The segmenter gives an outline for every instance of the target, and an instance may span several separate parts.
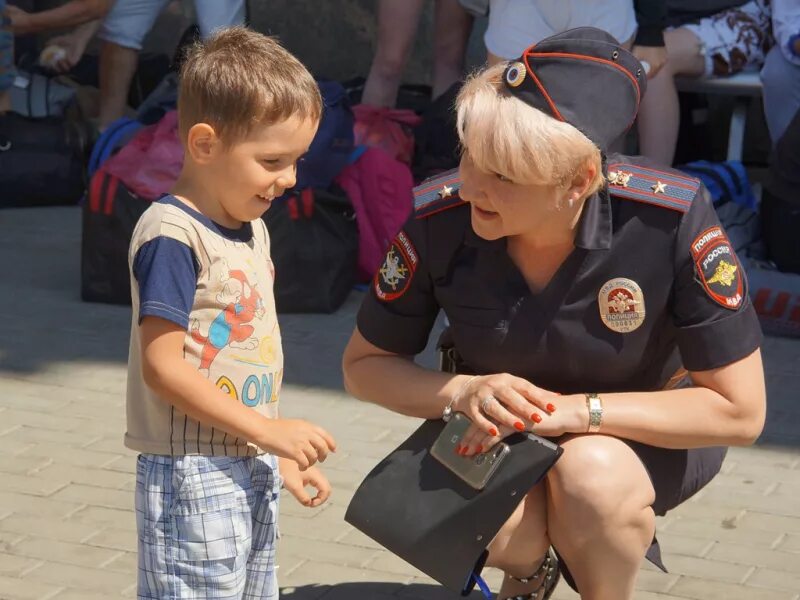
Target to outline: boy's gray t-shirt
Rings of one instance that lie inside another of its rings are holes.
[[[265,416],[276,419],[283,372],[283,356],[273,292],[274,268],[270,256],[269,235],[262,219],[247,223],[239,230],[230,230],[216,224],[170,195],[152,204],[142,216],[133,233],[129,253],[133,312],[131,328],[127,391],[127,428],[124,445],[138,452],[167,455],[193,454],[239,456],[255,455],[264,452],[253,444],[218,429],[204,425],[184,414],[149,388],[142,377],[140,322],[146,316],[156,316],[185,327],[184,358],[219,389]]]

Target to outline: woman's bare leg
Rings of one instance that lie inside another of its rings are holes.
[[[424,0],[380,0],[378,8],[377,46],[362,97],[362,103],[374,106],[394,107],[396,101],[397,93],[416,33]]]
[[[516,577],[527,577],[534,573],[541,563],[550,544],[546,530],[547,524],[545,483],[541,483],[532,489],[505,524],[489,546],[490,553],[487,565],[501,569],[508,575]],[[537,589],[540,584],[539,580],[525,584],[506,577],[497,598],[503,599],[519,594],[523,594]]]
[[[564,559],[577,584],[582,600],[628,600],[632,598],[637,574],[654,534],[655,518],[651,506],[656,496],[649,477],[642,463],[630,447],[618,439],[601,435],[577,435],[563,442],[564,453],[547,476],[548,501],[547,506],[548,535],[554,546]]]
[[[693,32],[684,28],[664,32],[668,58],[667,63],[656,76],[647,82],[647,90],[641,102],[638,118],[638,126],[640,153],[665,166],[672,165],[676,148],[680,121],[680,110],[678,96],[674,81],[674,76],[701,76],[704,72],[704,58],[701,54],[701,42]]]

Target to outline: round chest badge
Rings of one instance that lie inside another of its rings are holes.
[[[625,278],[616,278],[604,283],[598,295],[598,301],[600,316],[604,324],[613,331],[620,333],[629,333],[640,327],[645,320],[645,305],[644,298],[641,288],[635,281]]]

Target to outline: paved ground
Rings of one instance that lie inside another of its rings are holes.
[[[128,308],[83,304],[78,300],[80,215],[76,209],[0,210],[0,313],[5,314],[0,332],[0,599],[103,599],[135,596],[135,541],[132,502],[134,456],[120,443],[124,427],[123,392],[129,318]],[[644,569],[638,583],[637,600],[720,599],[800,600],[800,402],[800,342],[769,338],[765,347],[770,406],[767,430],[756,448],[731,450],[722,474],[703,493],[658,523],[670,575]],[[355,487],[367,471],[415,427],[415,422],[348,398],[341,389],[339,362],[360,296],[354,293],[341,311],[332,316],[287,316],[282,319],[287,358],[287,383],[281,403],[285,414],[310,417],[325,424],[338,438],[342,450],[325,467],[336,491],[331,503],[317,511],[302,509],[289,498],[283,505],[279,571],[285,600],[336,599],[385,600],[396,597],[426,599],[453,598],[411,567],[388,554],[343,522],[343,513]],[[577,598],[562,585],[554,597],[561,600]]]

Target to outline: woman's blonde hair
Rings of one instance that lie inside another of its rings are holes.
[[[567,187],[582,178],[588,164],[595,164],[596,173],[587,190],[587,196],[597,191],[604,183],[600,151],[596,145],[572,125],[555,119],[510,94],[502,78],[506,63],[501,63],[472,75],[460,90],[456,102],[458,133],[463,149],[480,170],[500,174],[519,184],[553,185]]]

